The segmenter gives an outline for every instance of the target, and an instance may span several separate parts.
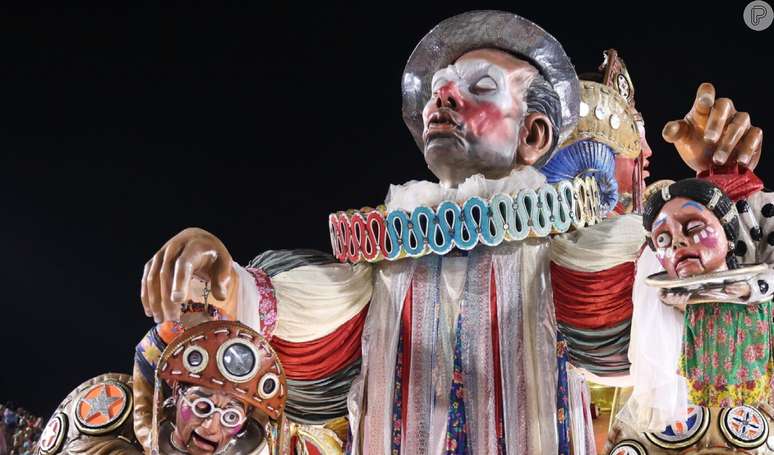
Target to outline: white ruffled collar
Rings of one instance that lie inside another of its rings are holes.
[[[545,177],[532,167],[523,167],[500,179],[487,179],[481,173],[469,177],[456,188],[447,188],[436,182],[413,180],[400,185],[390,185],[385,202],[388,211],[399,209],[411,212],[419,206],[434,207],[446,200],[462,202],[471,197],[477,196],[487,199],[496,194],[501,193],[513,194],[522,189],[530,188],[536,189],[545,183]]]

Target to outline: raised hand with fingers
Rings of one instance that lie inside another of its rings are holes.
[[[187,228],[172,238],[145,264],[141,284],[141,299],[146,315],[153,317],[156,322],[171,320],[175,321],[180,319],[180,308],[189,296],[191,279],[195,275],[211,283],[212,296],[219,301],[227,301],[231,295],[238,278],[232,266],[232,257],[221,241],[211,233],[198,228]]]
[[[752,126],[749,114],[745,112],[738,112],[729,97],[716,99],[714,86],[710,83],[704,83],[699,86],[693,106],[683,120],[670,121],[665,126],[661,134],[667,142],[674,144],[685,163],[698,173],[719,166],[735,163],[753,170],[760,157],[763,133],[760,128]]]

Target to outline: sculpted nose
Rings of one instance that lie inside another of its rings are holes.
[[[211,433],[219,429],[219,419],[217,419],[217,414],[214,413],[202,422],[201,426],[211,432]]]
[[[439,108],[445,107],[455,111],[459,110],[462,107],[463,103],[461,95],[457,86],[454,82],[449,82],[437,90],[437,95],[436,106]]]
[[[673,249],[676,250],[679,248],[687,247],[689,244],[687,240],[684,236],[680,235],[674,238],[672,245]]]

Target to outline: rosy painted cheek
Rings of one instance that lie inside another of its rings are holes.
[[[495,104],[488,102],[482,102],[469,107],[463,110],[462,114],[464,122],[474,136],[481,137],[486,135],[495,139],[504,139],[507,135],[509,129],[502,112]]]
[[[189,421],[193,415],[192,411],[190,407],[186,405],[183,405],[181,409],[180,414],[180,418],[185,422]]]
[[[713,249],[718,245],[718,241],[717,237],[713,233],[713,235],[700,239],[700,244],[704,247],[708,248],[709,249]]]
[[[692,240],[694,244],[698,244],[707,249],[715,249],[717,246],[719,241],[718,238],[718,233],[710,226],[709,226],[692,236]]]
[[[239,426],[238,426],[234,428],[229,428],[226,432],[226,433],[229,437],[233,436],[237,434],[241,431],[241,427]]]

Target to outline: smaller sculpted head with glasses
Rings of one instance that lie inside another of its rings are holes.
[[[244,404],[227,394],[198,386],[179,389],[179,396],[176,402],[176,425],[171,437],[171,442],[176,449],[193,454],[211,454],[224,451],[228,443],[242,430],[250,411]]]

